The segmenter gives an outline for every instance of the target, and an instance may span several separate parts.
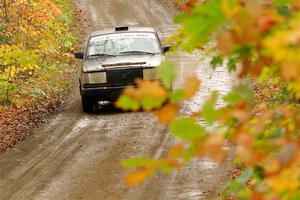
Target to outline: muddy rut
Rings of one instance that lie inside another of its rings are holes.
[[[142,156],[158,157],[164,154],[168,146],[175,142],[169,135],[168,130],[157,122],[151,113],[126,113],[113,109],[111,105],[103,106],[95,114],[86,114],[81,111],[80,97],[77,91],[72,102],[59,114],[51,119],[50,122],[35,130],[34,135],[22,143],[0,155],[0,200],[77,200],[81,199],[85,200],[122,199],[130,200],[157,199],[167,200],[176,199],[198,199],[217,198],[216,189],[224,185],[228,179],[227,175],[232,166],[229,158],[224,164],[219,165],[207,159],[196,159],[189,166],[169,174],[157,174],[143,185],[133,188],[128,188],[123,185],[125,170],[120,167],[120,161],[129,157]],[[141,26],[153,26],[159,33],[160,37],[164,38],[177,28],[172,21],[175,11],[171,6],[159,0],[77,0],[76,5],[85,15],[92,22],[84,28],[87,33],[99,29],[118,25]],[[223,68],[219,68],[215,71],[211,70],[208,59],[197,53],[190,55],[181,53],[169,58],[177,64],[177,78],[174,84],[174,88],[182,87],[184,76],[191,74],[197,74],[202,80],[202,89],[191,101],[183,104],[182,113],[188,113],[197,110],[208,96],[212,90],[217,90],[224,95],[234,84],[235,78]],[[230,153],[230,147],[227,148]]]

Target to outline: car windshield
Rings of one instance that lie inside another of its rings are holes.
[[[88,45],[88,52],[87,50],[88,57],[101,56],[114,56],[118,55],[139,54],[156,54],[161,53],[159,42],[155,34],[154,33],[136,32],[130,33],[120,33],[104,35],[96,36],[91,38]]]

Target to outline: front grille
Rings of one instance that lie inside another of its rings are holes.
[[[133,84],[136,79],[139,78],[143,78],[143,72],[142,68],[136,68],[130,69],[126,68],[128,69],[108,69],[107,72],[107,83],[110,84],[126,85]]]

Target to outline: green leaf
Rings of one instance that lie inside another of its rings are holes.
[[[173,93],[172,94],[170,98],[172,103],[173,102],[175,102],[173,103],[183,101],[185,97],[185,91],[183,89],[179,89],[177,90]]]
[[[167,89],[171,89],[173,80],[174,80],[175,76],[175,67],[173,63],[169,61],[166,61],[161,64],[162,65],[158,68],[159,70],[159,74],[162,81],[162,82]]]
[[[239,46],[236,50],[236,52],[239,56],[240,54],[240,57],[246,57],[251,56],[252,50],[253,50],[251,46],[249,45],[241,45],[243,46]]]
[[[282,5],[277,7],[277,11],[280,15],[285,16],[291,16],[292,14],[292,10],[286,5]]]
[[[284,128],[281,126],[276,126],[278,127],[274,127],[274,129],[271,129],[269,133],[270,133],[269,136],[269,138],[278,138],[283,136],[284,132]]]
[[[267,145],[268,147],[268,141],[267,140],[263,138],[264,139],[257,139],[254,144],[254,147],[258,149],[262,149],[266,148]]]
[[[172,134],[180,138],[185,139],[193,139],[197,137],[200,137],[205,135],[205,129],[197,123],[194,119],[190,118],[181,118],[171,123],[170,128]]]
[[[241,86],[236,87],[233,91],[229,93],[223,98],[225,102],[229,103],[230,104],[234,104],[240,102],[242,100],[248,100],[246,101],[250,102],[252,98],[252,92],[249,87],[248,87],[244,85],[239,85]]]
[[[156,99],[151,98],[153,97],[146,97],[142,99],[141,104],[143,109],[147,111],[154,109],[159,107],[164,103],[165,99],[160,99],[162,100]]]
[[[191,159],[195,156],[197,152],[197,148],[196,145],[191,145],[185,152],[183,157],[184,159],[184,163],[187,163],[185,164],[189,163]]]
[[[274,4],[278,6],[283,5],[289,4],[293,1],[291,0],[273,0]]]
[[[231,58],[228,60],[227,67],[229,71],[229,72],[236,71],[237,67],[236,61],[237,62],[235,58]]]
[[[215,69],[223,64],[223,59],[219,56],[215,56],[215,58],[214,56],[210,62],[210,66],[211,65],[213,69]]]
[[[231,195],[234,194],[239,193],[237,192],[243,188],[243,185],[240,184],[236,181],[232,181],[229,186],[228,191]]]
[[[143,157],[139,157],[137,158],[133,158],[125,160],[122,161],[121,164],[124,168],[136,168],[142,166],[144,166],[150,163],[151,162],[150,159]]]
[[[243,185],[247,183],[253,175],[253,169],[251,168],[246,168],[237,179],[237,181],[238,183]]]
[[[174,18],[174,23],[182,23],[185,18],[187,17],[187,13],[181,13],[177,14]]]
[[[253,176],[260,180],[263,180],[264,178],[265,171],[263,167],[259,165],[255,165],[254,167]]]
[[[300,198],[300,190],[296,191],[295,193],[289,194],[291,195],[287,198],[285,199],[294,200],[299,200]]]
[[[282,103],[291,99],[291,95],[286,84],[282,84],[281,87],[280,91],[274,96],[274,101],[278,101],[278,102]]]
[[[250,179],[253,175],[253,169],[251,168],[246,168],[241,174],[241,175],[231,182],[230,183],[226,192],[227,193],[229,193],[229,195],[233,195],[242,194],[245,192],[247,192],[247,188],[245,186],[246,184]]]
[[[215,105],[217,101],[218,97],[218,94],[215,92],[213,92],[209,100],[203,105],[202,110],[202,116],[207,122],[211,124],[212,123],[216,120],[219,114],[217,110],[215,109]]]
[[[139,102],[137,100],[133,99],[128,96],[124,95],[122,95],[118,100],[116,103],[116,104],[118,107],[123,109],[124,110],[131,110],[135,111],[139,110],[140,106]]]
[[[194,8],[192,12],[186,15],[181,15],[176,19],[182,26],[184,31],[188,36],[184,42],[181,47],[186,51],[191,52],[197,47],[202,46],[208,42],[211,38],[210,36],[218,31],[226,21],[226,18],[221,7],[220,0],[208,0],[210,1],[205,1]]]
[[[162,172],[164,173],[168,173],[172,171],[173,169],[172,165],[171,165],[168,163],[162,162],[164,163],[160,163],[159,167]]]

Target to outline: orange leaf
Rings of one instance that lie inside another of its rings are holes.
[[[231,116],[241,121],[242,122],[244,122],[250,119],[251,117],[251,116],[248,105],[246,101],[241,101],[241,102],[237,104],[235,109],[232,111]]]
[[[217,48],[219,51],[221,55],[225,55],[231,52],[233,49],[235,45],[235,42],[232,34],[228,32],[225,33],[221,35],[217,38]]]
[[[258,28],[259,28],[261,33],[264,34],[278,23],[278,21],[271,16],[270,15],[266,15],[259,18],[258,23]]]
[[[247,121],[250,117],[251,117],[247,110],[239,110],[237,109],[231,112],[233,113],[231,113],[232,117],[233,117],[243,122]]]
[[[191,77],[187,77],[185,81],[185,98],[188,99],[192,98],[196,93],[199,89],[200,87],[200,83],[201,83],[199,79],[195,76],[189,76]]]
[[[129,186],[135,186],[144,182],[146,179],[147,178],[153,174],[154,172],[153,168],[146,168],[142,169],[139,169],[135,171],[128,173],[125,179],[125,184]]]
[[[211,135],[213,136],[209,136],[209,137],[205,142],[203,146],[203,149],[205,153],[205,155],[209,156],[209,157],[218,162],[224,162],[227,156],[226,152],[223,150],[224,142],[224,138],[218,135]]]
[[[249,133],[243,132],[241,134],[240,132],[237,136],[237,142],[241,145],[248,147],[251,147],[253,143],[253,138]]]
[[[161,108],[156,111],[155,113],[161,123],[167,124],[173,121],[177,116],[179,112],[179,106],[176,104],[168,103],[168,104]]]
[[[124,89],[124,94],[129,96],[135,99],[142,99],[142,94],[140,92],[139,93],[137,89],[132,86],[129,86]]]
[[[242,62],[242,69],[239,74],[239,78],[242,78],[248,74],[251,63],[250,59],[247,57],[243,59]]]
[[[169,148],[167,155],[168,158],[175,158],[180,156],[183,155],[184,151],[184,145],[182,144],[178,144],[176,145],[175,145]]]
[[[257,152],[254,151],[250,148],[243,145],[239,145],[236,150],[237,153],[242,162],[247,166],[251,166],[256,163],[261,159],[261,155]]]
[[[264,200],[264,196],[263,193],[257,192],[253,192],[251,198],[251,200]]]
[[[131,86],[126,88],[123,93],[129,96],[138,100],[140,100],[145,97],[151,97],[154,99],[162,99],[167,97],[168,95],[168,94],[159,81],[143,80],[137,80],[136,82],[138,86],[137,88]]]
[[[255,77],[259,75],[260,75],[262,68],[259,64],[255,64],[252,68],[251,71],[251,75]]]

